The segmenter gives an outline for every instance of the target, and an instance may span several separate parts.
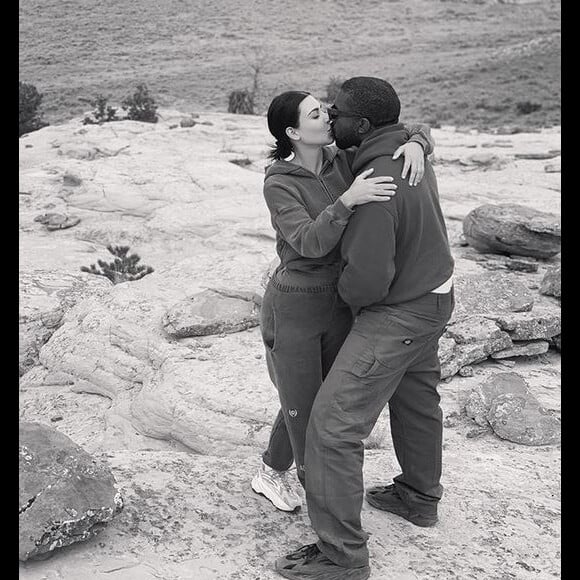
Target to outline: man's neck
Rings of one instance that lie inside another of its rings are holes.
[[[396,130],[401,128],[403,125],[399,122],[395,122],[397,123],[392,123],[387,125],[375,126],[371,126],[371,129],[362,137],[361,144],[370,137],[374,135],[378,132],[388,132],[392,130]]]

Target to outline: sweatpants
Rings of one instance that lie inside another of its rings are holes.
[[[261,329],[269,375],[279,394],[280,408],[272,427],[268,446],[261,457],[267,465],[278,470],[287,470],[295,460],[299,480],[304,486],[304,454],[306,430],[313,402],[324,379],[328,373],[352,325],[352,314],[350,309],[338,296],[336,282],[296,273],[288,273],[272,277],[266,289],[261,306]]]
[[[314,402],[307,430],[305,455],[306,495],[309,516],[313,527],[319,538],[318,546],[327,557],[338,565],[350,568],[367,565],[369,558],[367,545],[368,535],[361,527],[361,511],[364,494],[363,471],[364,449],[363,440],[369,436],[382,410],[389,403],[393,444],[402,472],[394,481],[409,501],[418,505],[439,502],[443,489],[440,483],[442,458],[442,413],[437,389],[440,378],[438,343],[454,307],[453,289],[449,294],[428,294],[415,300],[392,306],[375,306],[363,309],[355,319],[351,330],[343,345]]]

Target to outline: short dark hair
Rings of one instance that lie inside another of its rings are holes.
[[[376,127],[398,123],[401,107],[399,97],[390,83],[383,79],[374,77],[360,76],[351,78],[342,83],[341,92],[348,94],[348,102],[352,111],[366,118]]]
[[[275,97],[270,104],[267,114],[267,119],[269,131],[276,139],[276,143],[271,149],[267,157],[275,160],[284,159],[292,153],[293,149],[292,143],[286,132],[286,127],[292,127],[297,128],[299,121],[299,108],[300,104],[310,93],[303,91],[287,91]]]

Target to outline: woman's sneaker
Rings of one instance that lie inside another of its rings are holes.
[[[279,471],[267,466],[263,461],[251,483],[251,487],[255,492],[263,495],[273,503],[275,507],[283,511],[292,512],[301,506],[302,502],[301,498],[293,489],[288,479],[289,471]]]

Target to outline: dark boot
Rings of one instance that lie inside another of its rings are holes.
[[[365,494],[365,498],[372,507],[395,514],[409,521],[415,525],[422,527],[431,527],[435,525],[438,520],[437,513],[437,506],[421,506],[420,509],[408,504],[398,492],[395,484],[384,486],[376,486],[368,489]]]

